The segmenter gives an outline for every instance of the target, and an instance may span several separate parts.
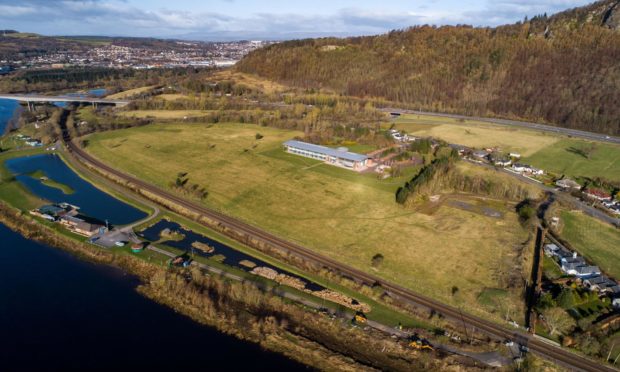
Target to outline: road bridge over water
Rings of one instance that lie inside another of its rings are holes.
[[[31,112],[36,103],[52,103],[56,102],[75,103],[89,103],[95,106],[102,104],[106,105],[123,106],[127,105],[130,102],[126,100],[120,100],[101,98],[72,95],[49,96],[43,95],[10,94],[0,94],[0,99],[8,99],[17,101],[27,103],[29,109]]]

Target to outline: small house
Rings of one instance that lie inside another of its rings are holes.
[[[583,278],[592,276],[596,276],[601,274],[600,268],[597,266],[591,266],[587,265],[585,266],[579,266],[575,268],[576,276],[580,277],[578,278]]]
[[[611,200],[611,195],[607,192],[603,190],[592,188],[590,188],[585,191],[585,195],[593,199],[595,199],[601,201],[607,201]]]
[[[472,155],[476,158],[482,160],[486,160],[489,154],[487,151],[483,150],[475,150]]]
[[[557,245],[553,244],[548,244],[544,246],[544,252],[548,257],[552,257],[555,256],[559,248]]]
[[[567,178],[565,178],[555,182],[556,186],[557,186],[565,190],[577,190],[581,189],[581,185],[575,181]]]

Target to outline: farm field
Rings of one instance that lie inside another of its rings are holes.
[[[562,237],[571,243],[572,246],[581,254],[596,264],[606,273],[620,280],[620,252],[617,247],[620,247],[620,232],[616,229],[603,223],[580,212],[571,212],[565,211],[560,215],[564,225],[562,231]]]
[[[526,157],[523,161],[546,170],[560,175],[564,174],[570,177],[598,177],[614,181],[620,181],[620,146],[611,144],[597,143],[580,140],[570,139],[563,139],[542,149],[528,157]]]
[[[121,111],[117,113],[118,116],[138,118],[149,118],[149,117],[161,119],[177,119],[202,117],[208,115],[211,111],[203,110],[134,110],[132,111]]]
[[[396,128],[401,129],[418,136],[430,136],[442,139],[448,142],[476,148],[494,147],[498,146],[505,152],[517,152],[524,156],[528,156],[559,141],[560,137],[524,129],[500,126],[471,120],[461,121],[452,118],[418,115],[404,115],[394,121]]]
[[[178,175],[186,172],[187,184],[205,188],[208,192],[205,204],[351,265],[455,305],[465,305],[474,312],[496,311],[496,319],[503,318],[507,312],[520,322],[520,287],[511,292],[495,307],[490,309],[487,295],[483,304],[479,302],[480,293],[487,288],[503,289],[509,275],[521,275],[518,252],[529,235],[518,223],[516,214],[508,212],[503,218],[493,218],[446,205],[429,216],[396,205],[393,194],[413,173],[405,178],[381,181],[373,174],[359,174],[286,153],[281,149],[281,143],[302,133],[242,124],[223,124],[213,125],[155,124],[137,128],[99,133],[90,136],[87,151],[109,164],[164,188],[172,188]],[[384,255],[384,262],[377,267],[371,267],[372,257],[378,253]],[[459,288],[456,296],[451,293],[453,286]],[[256,140],[257,131],[264,137]]]
[[[508,127],[470,120],[461,121],[451,118],[420,115],[404,115],[394,121],[396,129],[401,129],[418,136],[430,136],[442,139],[448,142],[479,148],[498,146],[503,152],[516,152],[522,155],[522,162],[558,175],[565,175],[571,177],[599,177],[614,181],[620,181],[620,146],[611,144],[574,139],[526,129]]]
[[[104,98],[109,99],[122,99],[129,98],[138,94],[144,93],[147,92],[155,87],[156,86],[144,86],[146,87],[141,87],[124,91],[109,95]]]

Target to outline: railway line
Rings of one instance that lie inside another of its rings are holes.
[[[87,153],[70,140],[67,133],[63,129],[65,142],[69,151],[82,162],[119,178],[155,195],[208,218],[230,229],[244,234],[278,249],[329,269],[338,272],[355,280],[370,285],[380,284],[389,294],[415,306],[433,310],[452,320],[463,323],[468,327],[482,332],[497,340],[511,340],[527,347],[530,351],[547,359],[574,370],[591,371],[618,371],[610,367],[602,365],[596,362],[540,340],[525,332],[508,328],[478,317],[464,313],[459,310],[395,284],[387,282],[375,276],[349,266],[319,254],[297,244],[287,241],[246,223],[201,205],[188,201],[132,176],[123,173],[105,164]]]

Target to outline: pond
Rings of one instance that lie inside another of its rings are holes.
[[[137,221],[148,216],[145,212],[123,202],[100,190],[79,176],[63,162],[59,156],[50,154],[39,155],[10,159],[5,162],[6,167],[15,175],[16,179],[20,182],[31,192],[37,196],[54,203],[66,202],[79,207],[82,214],[103,221],[108,220],[111,225],[122,225]],[[38,177],[32,177],[43,173],[48,181],[43,181]]]
[[[207,258],[213,258],[216,256],[223,256],[221,262],[227,265],[247,272],[251,272],[252,268],[239,263],[245,261],[253,263],[257,267],[265,267],[273,270],[277,272],[300,280],[305,283],[305,289],[315,292],[324,290],[325,287],[272,265],[266,262],[239,251],[219,242],[184,228],[177,223],[165,220],[161,220],[138,234],[148,240],[154,242],[160,240],[160,234],[163,230],[167,229],[173,232],[177,232],[183,236],[183,240],[169,240],[162,244]],[[191,245],[195,242],[203,243],[214,249],[213,252],[208,253],[200,249],[196,249]]]
[[[61,251],[26,239],[0,224],[0,261],[7,263],[0,272],[0,360],[4,371],[46,371],[143,370],[154,371],[219,370],[275,371],[282,370],[304,370],[305,367],[282,356],[262,349],[257,345],[239,340],[198,323],[142,296],[135,291],[138,280],[118,269],[83,262]]]

